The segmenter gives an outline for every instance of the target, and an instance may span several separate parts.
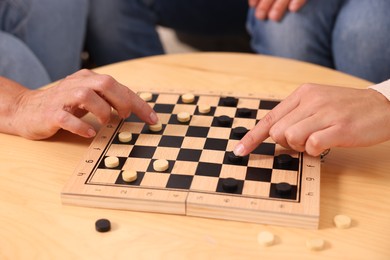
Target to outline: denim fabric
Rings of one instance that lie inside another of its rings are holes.
[[[88,9],[88,0],[0,0],[0,29],[2,33],[0,35],[0,71],[1,75],[7,77],[24,84],[28,87],[35,88],[41,82],[47,83],[49,76],[49,81],[60,79],[76,71],[80,68],[80,54],[83,47],[86,25]],[[31,82],[28,80],[32,75]]]
[[[390,77],[390,21],[389,17],[390,1],[386,0],[309,0],[303,8],[296,13],[287,13],[281,22],[265,21],[257,20],[254,16],[254,10],[250,10],[248,14],[247,27],[252,38],[251,47],[258,53],[278,56],[301,60],[329,67],[375,82],[380,82]]]
[[[157,25],[168,27],[181,32],[200,35],[225,35],[244,32],[248,5],[246,0],[193,0],[189,1],[179,0],[91,0],[87,43],[88,49],[97,65],[102,65],[128,59],[154,55],[163,54],[164,50],[156,29]]]

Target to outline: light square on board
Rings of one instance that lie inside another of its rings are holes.
[[[244,184],[244,185],[242,193],[243,195],[261,197],[268,197],[270,192],[270,183],[266,182],[262,182],[246,180]]]
[[[253,128],[256,124],[256,120],[252,119],[242,118],[235,118],[233,121],[232,128],[239,127],[244,127],[248,129],[249,130]]]
[[[138,136],[136,143],[136,145],[149,146],[157,146],[161,139],[161,135],[149,134],[151,135],[142,134]]]
[[[199,126],[210,127],[212,123],[213,119],[213,117],[211,116],[197,115],[193,115],[190,120],[190,123],[188,124],[195,126]]]
[[[166,126],[163,133],[165,134],[163,135],[176,136],[185,136],[185,135],[188,130],[188,126],[186,125],[166,125]]]
[[[102,169],[97,169],[94,173],[89,183],[100,184],[114,184],[118,176],[119,173],[120,175],[120,170]]]
[[[203,148],[205,144],[206,139],[201,137],[189,137],[185,136],[182,144],[182,148],[195,149],[203,149]]]
[[[181,104],[176,104],[172,112],[172,114],[177,114],[182,112],[186,112],[192,115],[195,113],[196,106],[195,105]]]
[[[281,170],[277,169],[273,169],[271,180],[272,183],[275,183],[286,182],[292,185],[297,185],[298,177],[298,173],[295,171]]]
[[[228,116],[232,118],[235,116],[237,108],[235,107],[217,107],[215,111],[214,117],[215,116],[216,117],[225,115]]]
[[[217,107],[220,100],[220,97],[218,96],[213,96],[201,95],[200,97],[199,95],[198,105],[206,104],[207,105],[216,107],[216,105]]]
[[[191,188],[192,191],[196,190],[201,191],[208,191],[210,192],[215,191],[218,183],[219,178],[207,176],[201,176],[195,175],[192,181]]]
[[[230,165],[224,164],[223,166],[222,164],[222,169],[221,171],[220,178],[233,178],[241,180],[245,180],[246,174],[246,166],[236,165]]]
[[[188,175],[195,175],[195,171],[198,163],[197,162],[183,161],[176,161],[171,172],[171,173],[175,174]]]
[[[272,169],[274,160],[274,157],[269,155],[257,154],[250,154],[249,157],[248,166],[256,168],[265,168]]]
[[[180,148],[164,147],[157,147],[155,152],[153,156],[153,159],[159,159],[172,160],[176,160],[180,150]]]
[[[120,132],[124,132],[127,131],[133,133],[141,133],[142,130],[145,124],[146,123],[131,122],[127,122],[125,121],[123,125],[121,127]]]
[[[258,109],[260,104],[260,100],[259,99],[247,98],[240,98],[240,102],[238,106],[237,107],[241,108],[256,109],[256,110]]]
[[[224,157],[225,152],[223,151],[210,150],[204,149],[202,152],[200,159],[201,163],[202,162],[219,163],[222,164]]]
[[[229,139],[229,137],[231,133],[231,128],[221,127],[210,127],[208,135],[208,138],[214,138],[225,139]]]
[[[144,175],[143,180],[142,178],[141,186],[146,187],[152,187],[161,188],[165,188],[169,178],[169,174],[164,173],[150,172],[146,172]]]
[[[111,145],[107,151],[106,154],[108,156],[113,156],[128,157],[130,153],[132,148],[133,148],[133,145],[114,144],[111,144]]]
[[[177,104],[181,96],[182,95],[177,94],[161,93],[160,93],[157,98],[155,103],[166,104]]]
[[[148,166],[150,165],[151,159],[147,158],[136,158],[128,157],[122,169],[125,170],[129,170],[133,169],[134,170],[143,172],[147,171]]]

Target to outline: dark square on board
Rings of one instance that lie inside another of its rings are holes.
[[[199,163],[196,170],[195,175],[209,176],[214,177],[219,177],[221,171],[222,165],[222,164],[209,163],[205,162],[199,162]]]
[[[223,139],[211,138],[207,138],[204,147],[204,149],[212,150],[216,150],[225,151],[227,147],[228,141],[229,140]]]
[[[194,176],[190,175],[171,174],[170,174],[166,187],[166,188],[183,189],[190,189],[193,178],[193,177]]]
[[[177,136],[161,136],[161,139],[158,145],[158,146],[165,147],[171,147],[180,148],[183,142],[184,138],[185,137]]]
[[[195,161],[195,162],[199,161],[199,160],[201,156],[202,150],[191,149],[187,149],[183,148],[181,149],[180,150],[177,159],[177,160],[184,161]]]
[[[129,156],[131,157],[138,158],[152,158],[155,152],[156,148],[157,147],[147,146],[139,146],[135,145],[132,149]]]

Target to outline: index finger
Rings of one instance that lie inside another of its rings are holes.
[[[270,136],[269,133],[272,126],[291,111],[298,106],[299,102],[299,98],[295,91],[292,94],[280,103],[273,109],[264,116],[255,127],[248,132],[240,141],[236,146],[233,151],[236,156],[244,156],[248,154],[252,151],[266,139]]]

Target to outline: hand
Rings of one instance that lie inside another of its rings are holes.
[[[88,112],[90,112],[96,116],[100,123],[107,123],[111,115],[111,110],[113,107],[121,118],[127,118],[132,111],[141,119],[150,124],[156,123],[158,119],[155,113],[149,105],[128,88],[115,81],[111,76],[98,74],[88,70],[82,70],[67,77],[51,88],[40,90],[24,90],[18,95],[15,116],[12,121],[13,129],[17,129],[17,134],[30,139],[41,139],[49,137],[55,134],[61,128],[84,137],[94,137],[96,133],[95,129],[80,118]]]
[[[390,139],[390,102],[380,93],[371,89],[356,89],[310,84],[305,84],[296,90],[272,110],[250,131],[244,136],[234,150],[235,155],[243,156],[249,153],[269,136],[280,145],[301,152],[306,151],[309,155],[317,156],[327,149],[333,147],[349,147],[370,146]]]
[[[255,15],[259,20],[264,20],[268,18],[272,20],[277,21],[281,20],[287,10],[294,12],[298,11],[306,2],[308,0],[249,0],[249,6],[255,9]]]

